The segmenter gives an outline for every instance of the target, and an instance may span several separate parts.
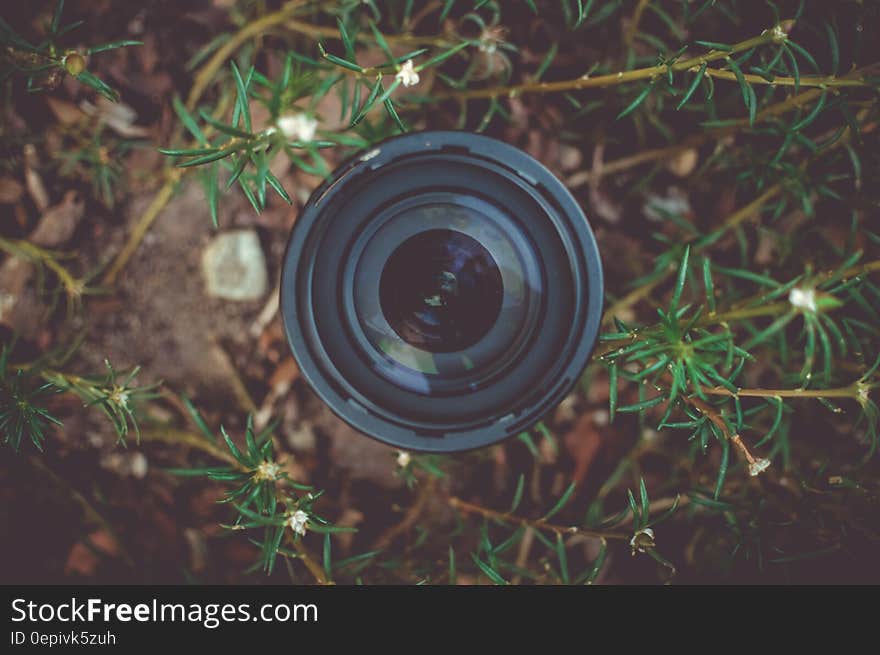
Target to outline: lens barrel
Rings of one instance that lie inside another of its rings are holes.
[[[413,133],[393,138],[349,160],[312,194],[294,226],[285,258],[281,287],[281,309],[290,345],[305,379],[336,414],[362,432],[402,449],[438,452],[458,451],[487,445],[518,432],[537,421],[569,392],[586,364],[600,326],[603,289],[601,264],[593,233],[580,208],[561,182],[537,161],[515,147],[479,134],[446,131]]]

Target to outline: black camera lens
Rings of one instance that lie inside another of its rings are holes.
[[[396,334],[412,347],[436,353],[460,352],[479,341],[497,321],[500,312],[504,287],[498,266],[490,253],[474,238],[454,230],[429,230],[410,237],[391,254],[381,274],[379,288],[381,309],[385,318]]]
[[[281,289],[282,314],[291,346],[305,379],[339,416],[364,433],[404,449],[446,452],[485,446],[528,427],[554,406],[570,390],[585,365],[598,332],[602,303],[602,272],[593,234],[581,210],[562,184],[538,162],[516,148],[484,136],[458,132],[422,132],[390,139],[344,163],[309,199],[294,228],[285,259]]]

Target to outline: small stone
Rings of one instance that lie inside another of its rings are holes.
[[[129,465],[132,476],[138,479],[143,479],[146,475],[148,471],[148,461],[145,455],[140,452],[134,452],[130,459]]]
[[[223,233],[214,238],[205,250],[202,257],[202,267],[208,294],[214,297],[230,300],[247,301],[258,300],[265,295],[267,288],[267,275],[265,258],[256,233],[251,230],[241,230]]]
[[[694,170],[698,162],[698,154],[696,148],[687,148],[674,155],[665,161],[665,166],[671,173],[677,177],[682,178],[689,176]]]
[[[300,452],[310,453],[315,451],[317,440],[312,424],[308,422],[301,422],[287,432],[287,439],[288,443],[293,450]]]

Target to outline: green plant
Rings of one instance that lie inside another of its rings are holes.
[[[46,367],[46,361],[33,362],[26,368],[16,367],[12,372],[8,360],[10,345],[4,343],[0,356],[0,425],[3,429],[4,444],[8,444],[17,452],[23,439],[30,439],[38,449],[42,451],[46,430],[50,424],[61,427],[64,423],[39,404],[49,394],[69,392],[79,396],[85,403],[85,407],[98,407],[110,421],[120,444],[124,445],[130,428],[134,429],[139,439],[140,433],[135,415],[135,408],[138,403],[159,397],[155,390],[159,384],[137,387],[132,383],[140,370],[138,366],[123,376],[116,372],[109,361],[105,360],[106,372],[105,376],[85,377],[65,373]]]
[[[30,440],[38,450],[42,450],[46,431],[51,425],[60,426],[62,422],[50,413],[48,409],[40,405],[43,399],[50,394],[59,391],[51,382],[41,383],[26,372],[20,369],[13,373],[8,370],[8,359],[9,349],[4,345],[0,355],[0,432],[2,432],[4,445],[8,444],[16,451],[20,450],[22,440]]]
[[[37,44],[33,44],[20,35],[0,17],[0,63],[4,64],[0,70],[0,80],[16,74],[26,78],[28,91],[52,90],[59,85],[64,75],[69,75],[113,102],[118,100],[118,93],[100,78],[88,70],[88,58],[95,54],[127,46],[142,45],[139,41],[123,40],[92,46],[83,51],[62,48],[61,40],[82,24],[82,20],[64,25],[61,19],[65,0],[57,0],[51,20],[46,30],[46,38]]]
[[[188,400],[184,399],[188,412],[205,440],[201,447],[207,452],[230,462],[230,466],[197,468],[169,469],[170,473],[181,476],[202,476],[230,487],[219,502],[232,504],[237,514],[233,523],[223,526],[231,530],[262,529],[263,538],[254,542],[261,548],[260,566],[268,573],[272,573],[278,556],[302,560],[320,583],[331,581],[330,534],[354,530],[335,526],[315,512],[314,505],[323,493],[291,479],[283,467],[283,462],[273,460],[272,426],[255,435],[251,416],[248,417],[245,433],[245,448],[240,450],[221,425],[220,432],[229,454],[219,449],[217,439],[197,410]],[[300,541],[309,531],[325,534],[325,561],[323,570],[317,566],[305,550]]]
[[[190,402],[183,405],[197,432],[178,429],[176,417],[145,426],[142,438],[178,454],[174,475],[221,488],[231,530],[256,535],[257,568],[277,577],[279,556],[292,580],[305,571],[315,582],[393,582],[594,583],[612,575],[641,580],[779,580],[807,576],[800,563],[822,558],[859,561],[880,542],[876,511],[880,365],[880,234],[876,228],[880,163],[880,55],[869,34],[880,13],[872,3],[749,2],[733,0],[571,0],[505,3],[482,0],[317,3],[292,0],[267,13],[260,3],[242,3],[231,11],[236,30],[212,40],[191,57],[192,85],[186,97],[171,100],[178,123],[168,139],[160,187],[100,280],[111,289],[180,184],[193,176],[203,187],[215,226],[221,194],[237,185],[256,212],[299,198],[281,182],[294,171],[323,178],[341,158],[400,131],[430,127],[485,131],[540,151],[545,142],[585,155],[561,173],[600,230],[609,276],[605,330],[567,417],[552,416],[497,450],[447,458],[394,452],[387,462],[406,489],[381,494],[373,507],[324,469],[327,494],[291,479],[286,466],[294,462],[275,426],[256,431],[249,420],[240,440],[214,433]],[[67,389],[102,407],[123,440],[134,418],[133,398],[166,411],[177,402],[115,375],[90,380],[54,373],[4,371],[0,425],[15,425],[10,445],[29,439],[39,446],[54,419],[48,393]],[[0,247],[51,272],[75,312],[93,289],[63,266],[57,254],[5,235]],[[350,541],[351,557],[336,559],[346,525],[362,509],[365,526]],[[65,56],[46,49],[49,68],[24,71],[36,75],[59,70]],[[571,448],[580,441],[602,444],[578,461]],[[111,173],[95,194],[106,198]],[[241,415],[259,405],[247,398]]]

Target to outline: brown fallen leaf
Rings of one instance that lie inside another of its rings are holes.
[[[61,124],[68,125],[73,125],[85,118],[85,114],[73,103],[50,96],[47,96],[46,99],[50,109]]]
[[[13,178],[4,176],[5,177],[0,178],[0,204],[15,204],[20,200],[23,194],[24,190],[23,186]]]
[[[299,369],[292,357],[287,357],[275,370],[269,379],[270,389],[260,407],[254,416],[254,425],[258,431],[265,427],[270,421],[274,404],[277,399],[285,395],[293,382],[299,375]]]
[[[72,546],[65,565],[65,574],[75,573],[85,576],[93,575],[99,562],[99,554],[115,556],[119,553],[118,545],[112,535],[104,529],[93,531],[87,536],[91,547],[82,541],[79,541]]]
[[[41,176],[38,171],[39,163],[39,158],[34,144],[26,144],[23,149],[25,165],[25,177],[27,189],[36,207],[41,211],[45,211],[50,206],[50,200]]]
[[[269,379],[269,385],[274,388],[284,384],[290,384],[299,377],[299,369],[295,361],[292,357],[288,357],[277,367]]]
[[[365,518],[363,512],[353,508],[346,508],[335,522],[336,526],[348,528],[356,528]],[[350,553],[355,536],[354,532],[342,532],[336,536],[341,550],[346,555]]]
[[[40,219],[36,227],[30,236],[30,240],[37,245],[48,247],[58,247],[70,240],[84,214],[85,203],[81,194],[72,190],[66,192],[63,200],[58,204],[48,209]]]
[[[104,123],[120,136],[127,138],[140,138],[150,135],[150,130],[144,126],[134,125],[138,115],[133,108],[123,102],[112,102],[100,96],[94,105],[85,100],[81,102],[80,107],[85,113]]]
[[[580,484],[586,477],[601,449],[603,441],[601,434],[596,428],[592,413],[586,413],[581,415],[573,427],[562,440],[565,446],[575,463],[575,467],[572,476],[573,481]]]

